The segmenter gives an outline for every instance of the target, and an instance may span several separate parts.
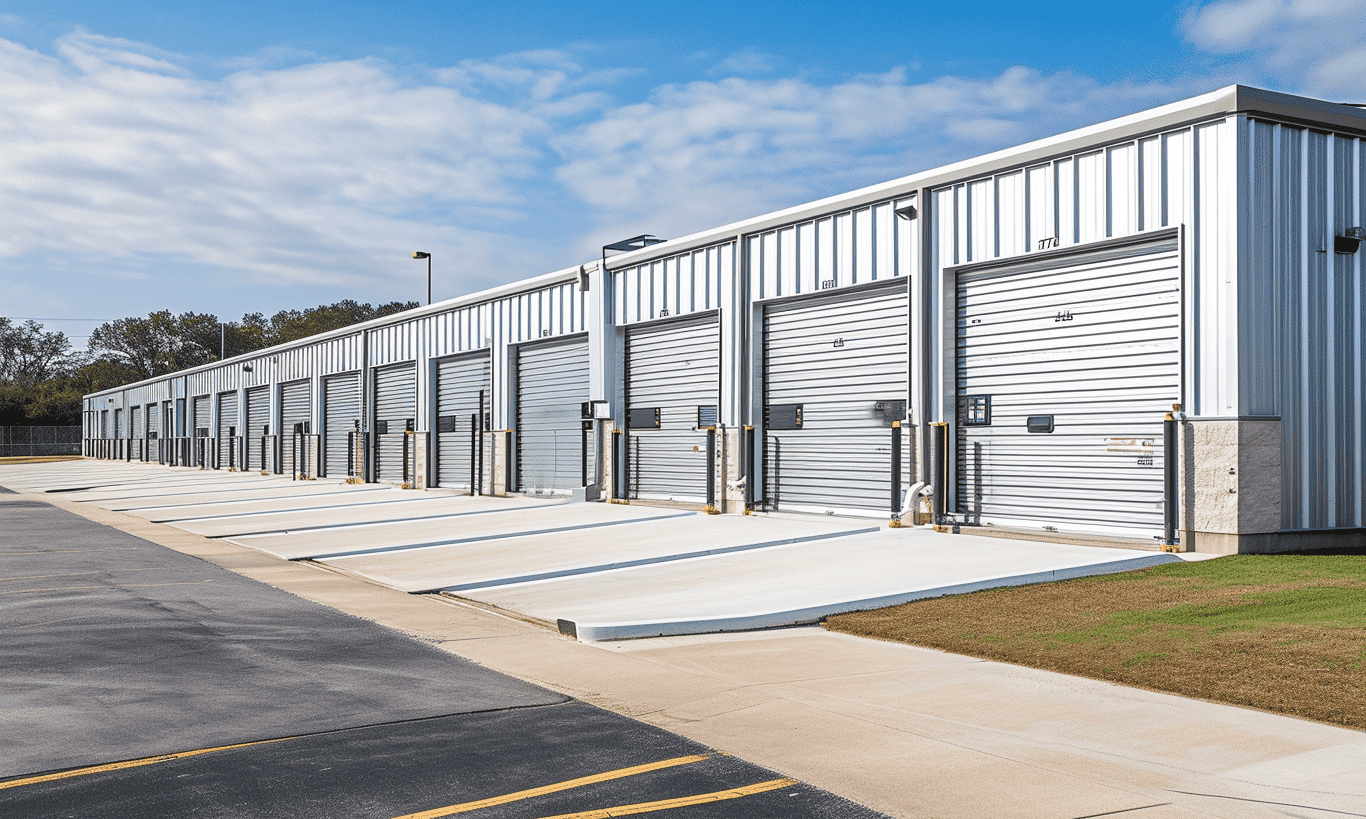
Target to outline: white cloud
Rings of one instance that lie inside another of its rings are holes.
[[[1184,17],[1179,28],[1191,44],[1215,54],[1246,55],[1257,73],[1278,85],[1304,93],[1360,103],[1366,81],[1366,0],[1218,0],[1192,8]]]
[[[760,80],[731,79],[660,87],[646,102],[615,108],[559,138],[556,143],[565,159],[558,177],[578,196],[592,205],[605,223],[594,239],[629,231],[628,224],[672,236],[890,178],[1174,99],[1186,90],[1163,84],[1106,84],[1070,73],[1046,74],[1018,66],[984,79],[945,77],[917,84],[899,70],[825,86],[798,79]]]

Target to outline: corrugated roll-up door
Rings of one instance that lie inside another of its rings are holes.
[[[136,439],[141,439],[145,437],[144,426],[144,417],[142,412],[142,408],[139,404],[138,406],[132,406],[129,411],[131,416],[131,438]]]
[[[295,424],[306,424],[305,432],[311,432],[307,425],[311,424],[311,397],[312,385],[308,379],[282,384],[280,388],[281,404],[281,427],[278,439],[281,450],[282,473],[288,475],[296,475],[295,448],[303,444],[295,439]]]
[[[242,453],[235,437],[242,431],[239,419],[239,397],[236,391],[219,393],[218,442],[218,460],[217,467],[221,469],[242,468],[240,461]]]
[[[492,403],[490,357],[488,350],[438,362],[436,366],[437,420],[435,425],[437,445],[438,486],[454,488],[469,488],[473,462],[472,454],[471,428],[477,429],[482,425],[473,419],[482,412],[489,412]]]
[[[262,454],[263,438],[270,423],[270,386],[260,386],[246,390],[246,414],[244,434],[246,438],[247,468],[259,470],[268,468],[269,464],[263,465]]]
[[[114,427],[115,433],[114,437],[120,439],[125,437],[126,428],[124,418],[124,412],[122,408],[116,408],[114,411]]]
[[[517,357],[517,392],[518,488],[524,490],[570,490],[582,487],[582,403],[589,400],[589,355],[587,337],[580,336],[553,342],[519,346]]]
[[[410,420],[415,423],[416,411],[416,368],[413,362],[380,368],[375,373],[375,403],[373,435],[377,452],[375,480],[396,483],[405,481],[405,464],[404,459],[405,441],[411,448],[413,440],[404,433]],[[411,450],[408,457],[411,463]]]
[[[893,424],[908,405],[909,359],[909,306],[905,281],[774,303],[764,308],[764,395],[765,423],[763,479],[765,505],[773,509],[891,514]],[[901,435],[901,488],[907,488],[914,471],[913,435]]]
[[[109,410],[100,410],[100,429],[99,436],[101,439],[105,439],[109,437],[108,433],[109,429]]]
[[[165,437],[161,434],[161,418],[160,407],[155,404],[149,404],[145,406],[146,416],[146,437],[151,438]]]
[[[1163,519],[1162,418],[1180,398],[1180,257],[1176,239],[1171,237],[1011,264],[959,269],[957,280],[957,385],[958,389],[956,510],[966,523],[1104,532],[1143,537],[1161,534]]]
[[[192,398],[191,405],[191,427],[189,431],[190,437],[195,439],[208,437],[213,432],[209,428],[211,420],[211,396],[197,396]],[[193,464],[199,465],[201,456],[200,443],[196,442],[191,445],[191,458]],[[209,461],[213,454],[208,445],[204,444],[205,448],[202,455],[205,462]]]
[[[349,473],[351,434],[356,430],[361,411],[360,377],[358,373],[328,376],[324,381],[324,426],[325,444],[324,475],[333,478],[347,478]]]
[[[630,497],[706,502],[707,467],[707,427],[716,424],[719,399],[720,359],[719,317],[715,312],[694,317],[631,327],[626,331],[626,382],[628,411],[634,424],[629,431],[629,489]],[[649,422],[657,409],[658,428],[634,426],[635,418]]]

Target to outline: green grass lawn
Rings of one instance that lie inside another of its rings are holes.
[[[1366,729],[1366,555],[1240,555],[1193,563],[1174,563],[1133,572],[925,600],[881,610],[832,616],[825,625],[834,630],[1133,685]]]

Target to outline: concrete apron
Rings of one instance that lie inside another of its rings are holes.
[[[899,817],[1083,817],[1126,811],[1137,817],[1268,817],[1361,813],[1366,797],[1360,760],[1366,759],[1366,738],[1361,733],[1286,717],[922,649],[832,634],[812,626],[751,633],[584,644],[502,614],[427,595],[418,596],[128,516],[48,496],[36,498],[357,616],[375,620],[492,668],[667,729]]]

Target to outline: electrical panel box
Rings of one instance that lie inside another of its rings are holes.
[[[801,429],[803,425],[803,404],[771,404],[765,410],[765,429],[770,430],[792,430]]]
[[[661,425],[661,418],[660,407],[647,407],[645,408],[637,408],[630,410],[628,421],[630,429],[659,429]]]

